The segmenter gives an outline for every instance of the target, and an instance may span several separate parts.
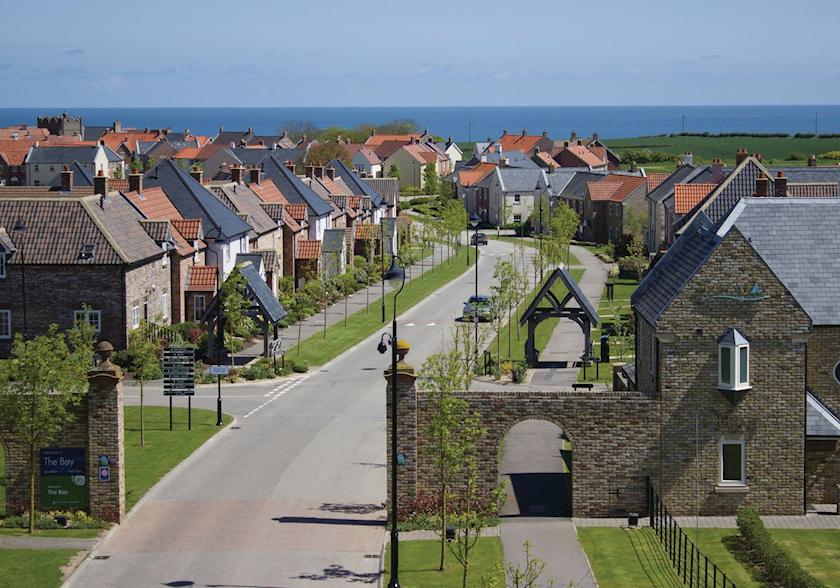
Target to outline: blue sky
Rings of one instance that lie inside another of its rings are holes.
[[[834,104],[840,94],[840,41],[835,29],[840,19],[840,3],[822,0],[805,3],[659,0],[579,2],[555,0],[417,3],[398,0],[239,1],[147,0],[135,4],[94,0],[76,1],[7,2],[2,14],[7,25],[0,40],[0,107],[43,106],[336,106],[774,104]]]

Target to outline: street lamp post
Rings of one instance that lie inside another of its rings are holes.
[[[20,255],[21,265],[22,291],[23,332],[24,341],[27,339],[28,333],[27,319],[26,298],[25,265],[25,261],[22,241],[18,247]],[[20,217],[13,227],[13,231],[16,233],[25,233],[27,229],[24,219]]]
[[[397,311],[397,296],[402,291],[405,280],[405,271],[403,267],[401,258],[397,255],[393,255],[391,266],[382,278],[388,280],[394,294],[393,307],[392,334],[390,334],[391,358],[391,495],[391,524],[390,535],[391,541],[390,570],[391,576],[388,583],[388,588],[400,588],[398,576],[399,562],[399,540],[397,526],[397,487],[397,470],[398,466],[397,451],[397,425],[398,413],[397,404],[398,400],[397,379],[397,323],[396,319]],[[387,333],[382,336],[377,348],[380,353],[384,353],[387,349],[386,343]]]
[[[217,340],[216,344],[217,350],[217,366],[222,366],[222,349],[224,345],[224,324],[223,309],[222,276],[223,269],[219,262],[219,253],[208,246],[207,252],[212,252],[215,256],[217,268],[216,278],[217,282]],[[217,419],[216,426],[223,426],[222,409],[221,384],[221,374],[217,374]]]
[[[481,220],[475,213],[469,217],[469,224],[474,230],[475,260],[475,290],[476,306],[478,303],[478,240],[477,235],[478,233],[477,228]],[[477,362],[478,350],[478,313],[476,309],[476,313],[474,318],[475,334],[475,357]]]

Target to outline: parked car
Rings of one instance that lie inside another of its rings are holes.
[[[463,310],[463,321],[472,322],[477,315],[479,321],[489,321],[494,319],[493,314],[492,301],[489,296],[481,295],[477,296],[472,296],[464,303]]]
[[[487,235],[479,232],[474,234],[471,239],[471,244],[476,245],[476,244],[481,245],[488,245],[488,240]]]

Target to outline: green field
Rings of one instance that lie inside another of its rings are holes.
[[[72,549],[6,549],[0,551],[0,584],[5,588],[52,588],[61,585],[62,575],[60,568],[66,565],[70,559],[76,554],[76,550]]]
[[[496,357],[499,347],[501,351],[502,361],[525,361],[525,342],[527,338],[527,327],[517,328],[519,319],[537,294],[542,284],[533,289],[514,311],[510,323],[504,321],[500,332],[496,335],[486,349]],[[543,351],[560,319],[551,318],[543,321],[537,326],[535,333],[535,344],[537,349]],[[563,283],[558,279],[552,287],[552,291],[559,300],[563,299],[568,291]],[[583,275],[584,269],[571,269],[571,276],[578,282]],[[543,277],[547,281],[551,271]]]
[[[187,408],[177,408],[173,409],[173,431],[169,431],[169,414],[168,407],[145,407],[144,412],[145,434],[145,447],[140,447],[139,406],[125,406],[125,471],[126,511],[130,510],[150,488],[168,472],[222,428],[216,426],[216,411],[192,408],[192,431],[187,430]],[[229,415],[223,415],[225,426],[233,420]]]
[[[325,337],[321,334],[317,333],[293,347],[286,354],[287,358],[306,361],[311,366],[319,366],[324,364],[390,323],[393,312],[393,293],[386,295],[386,323],[381,322],[381,298],[377,299],[368,306],[367,310],[361,309],[348,317],[347,326],[341,321],[327,328]],[[466,260],[467,247],[462,247],[460,251],[443,264],[425,272],[424,277],[415,276],[411,282],[407,283],[398,298],[398,314],[406,311],[429,296],[433,292],[467,271]],[[472,252],[470,258],[471,265],[475,263]]]
[[[581,543],[590,561],[597,580],[602,588],[633,588],[637,586],[682,586],[681,582],[674,583],[676,574],[652,530],[646,528],[634,530],[615,528],[579,528],[578,532]],[[828,586],[840,586],[840,567],[835,564],[840,555],[840,530],[771,529],[770,533],[804,568]],[[707,557],[719,567],[738,588],[756,588],[765,585],[744,548],[736,529],[700,529],[698,542],[695,529],[683,529]]]
[[[462,567],[447,548],[445,571],[439,573],[440,542],[436,540],[418,540],[414,541],[400,541],[399,546],[400,565],[399,584],[411,588],[460,588],[462,584]],[[504,575],[501,569],[504,560],[500,537],[481,537],[474,549],[467,584],[469,588],[481,588],[488,584],[482,579],[489,577],[495,579],[496,583],[491,585],[502,587],[505,583]],[[385,569],[383,585],[387,583],[389,576],[390,544],[385,553]]]
[[[620,139],[604,139],[604,143],[620,155],[627,149],[640,149],[669,153],[678,157],[688,150],[695,155],[695,163],[706,164],[716,157],[722,159],[730,166],[734,166],[737,148],[746,148],[749,153],[762,153],[765,164],[774,165],[806,165],[808,156],[840,150],[840,139],[749,137],[718,137],[652,136]],[[659,171],[672,171],[676,165],[672,163],[639,163],[648,170]],[[837,165],[837,160],[819,160],[819,165]]]

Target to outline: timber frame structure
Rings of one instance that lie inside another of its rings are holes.
[[[521,327],[528,323],[528,334],[525,345],[525,355],[529,367],[535,367],[538,363],[539,351],[535,345],[535,330],[542,321],[551,318],[564,318],[572,320],[580,326],[585,339],[581,360],[588,363],[592,358],[591,328],[598,325],[600,320],[598,314],[566,268],[557,268],[550,276],[521,317],[519,323]],[[551,289],[558,277],[569,291],[562,301],[558,299]],[[577,303],[577,307],[567,305],[573,300]],[[539,306],[547,299],[549,306]]]

